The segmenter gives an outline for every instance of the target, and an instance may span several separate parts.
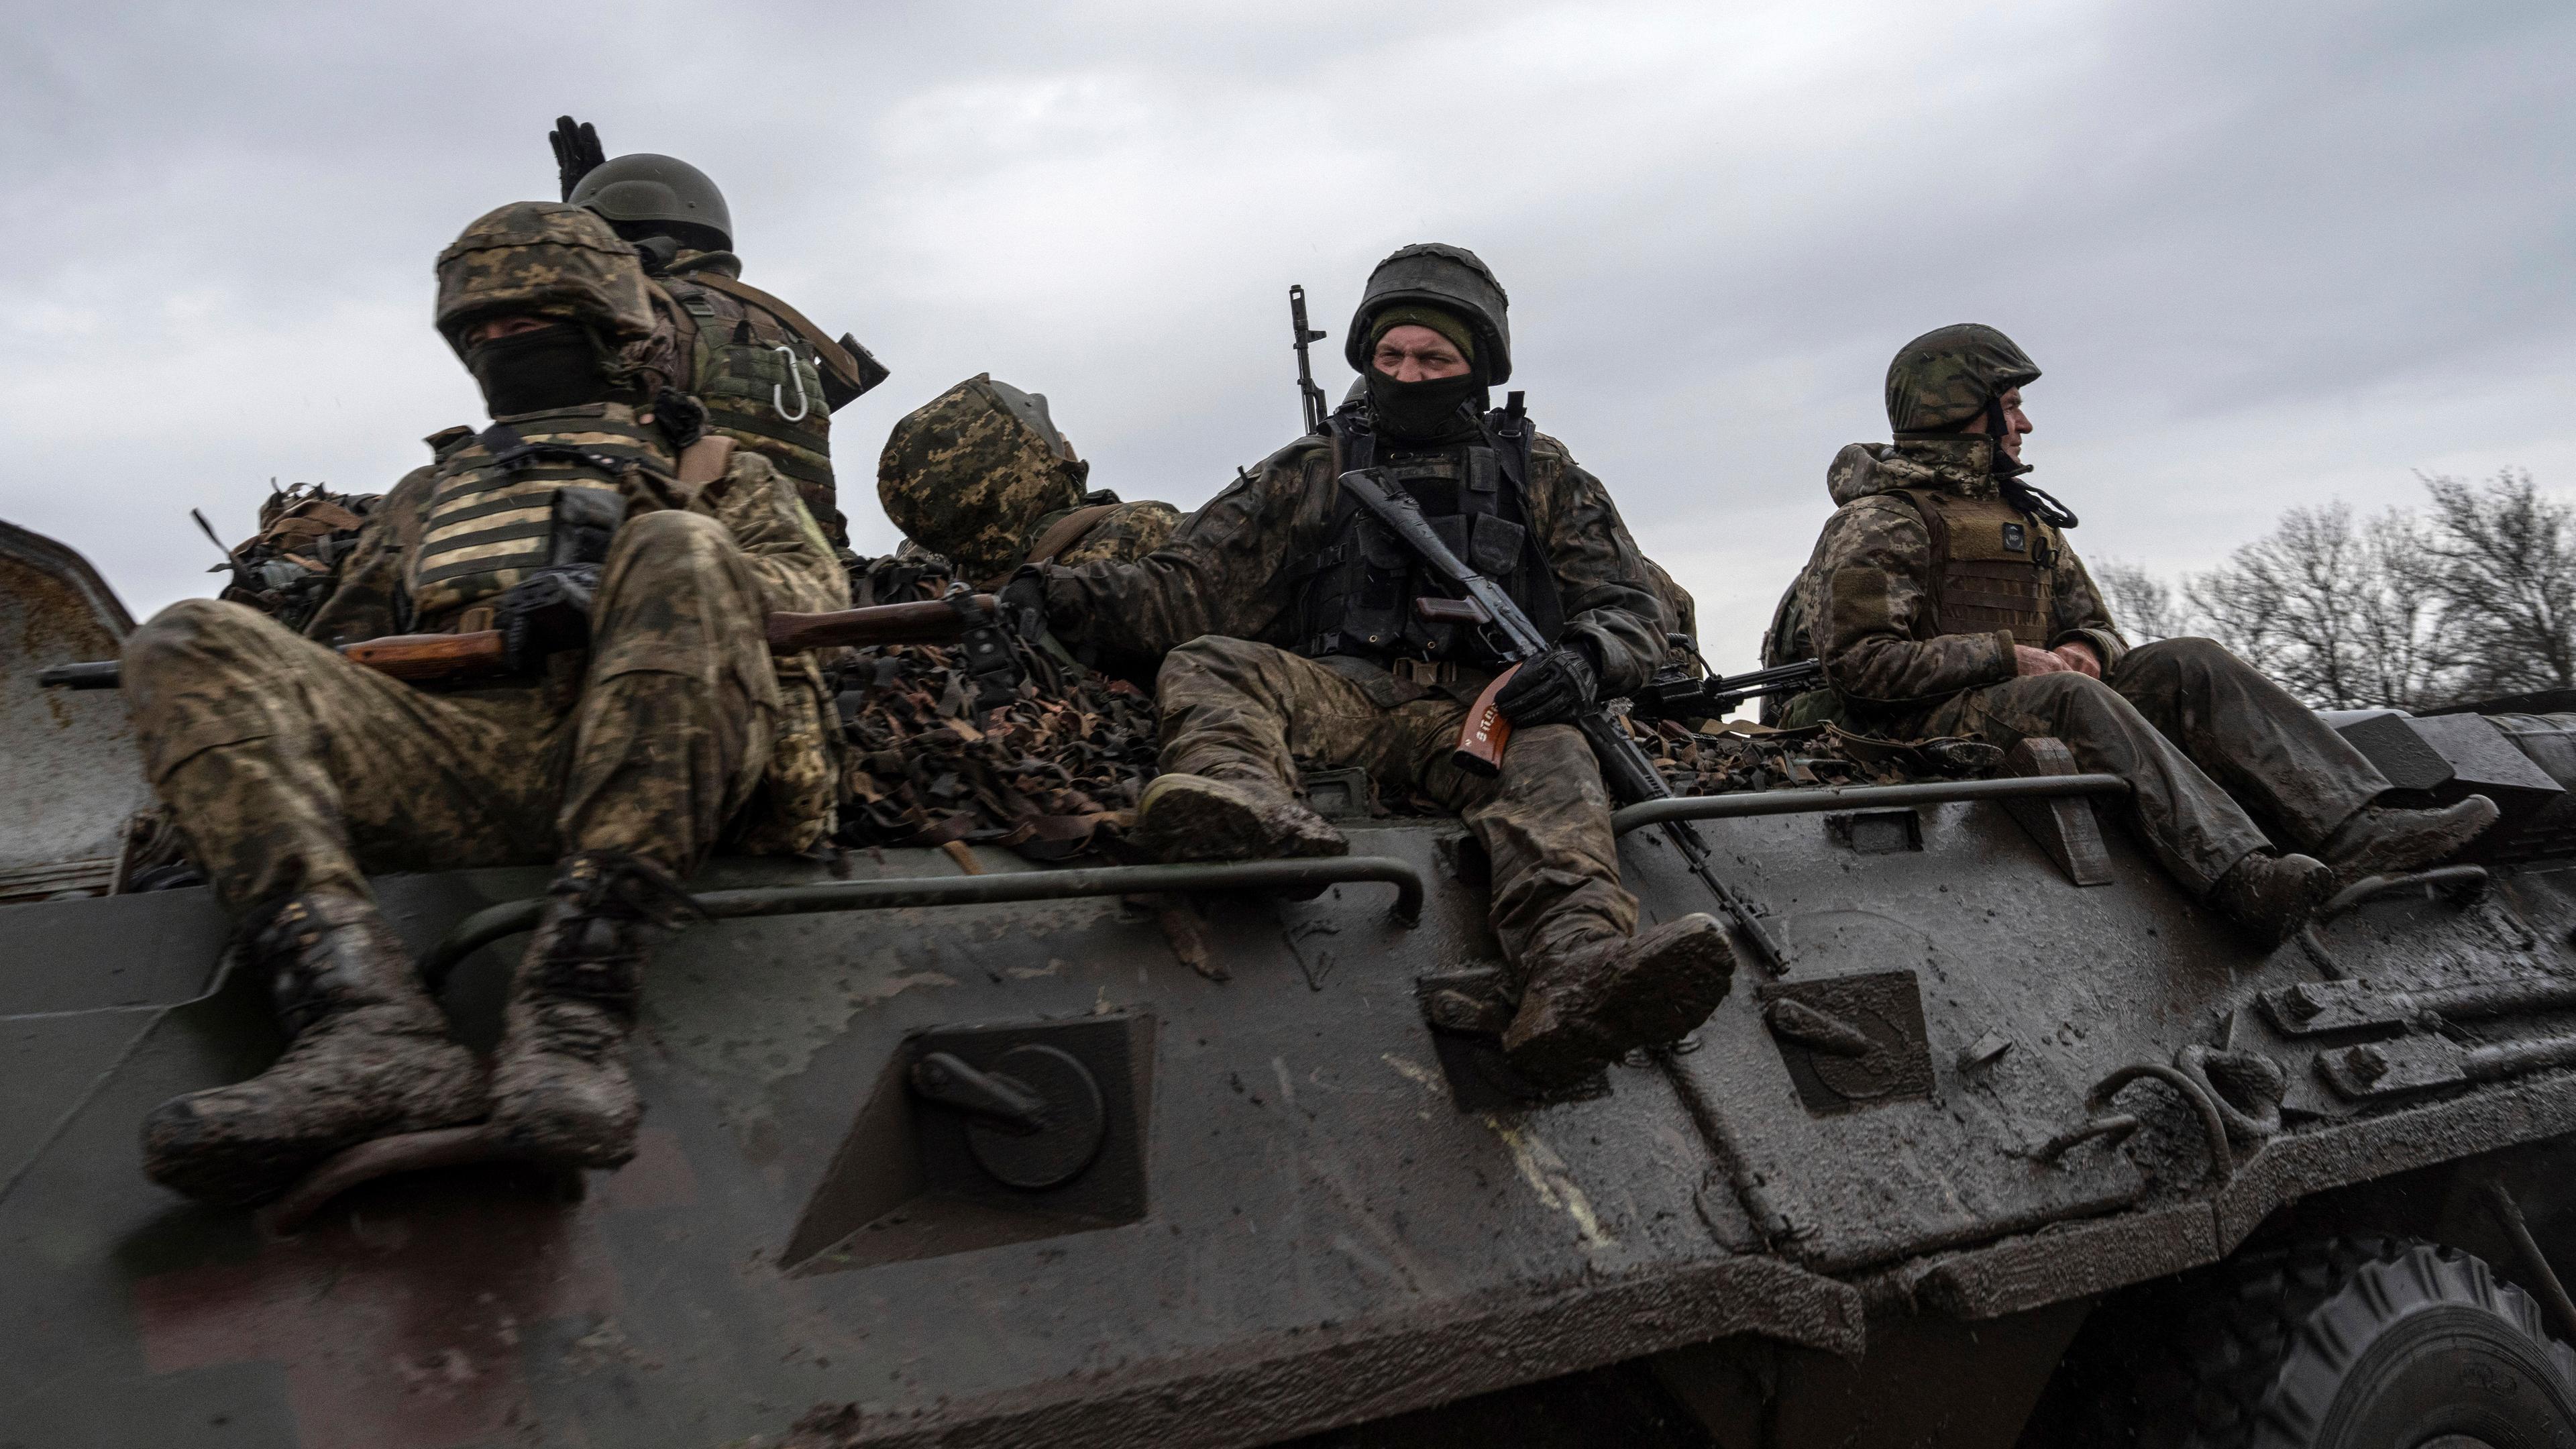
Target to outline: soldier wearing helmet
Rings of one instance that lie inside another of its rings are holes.
[[[795,491],[761,455],[698,432],[696,405],[679,391],[673,302],[647,279],[634,248],[583,208],[531,201],[480,218],[438,258],[437,324],[481,386],[493,424],[434,435],[435,461],[401,481],[370,514],[339,585],[300,636],[242,605],[197,599],[166,608],[127,641],[123,675],[150,781],[240,929],[245,965],[266,980],[291,1043],[276,1064],[250,1081],[172,1099],[145,1124],[146,1171],[186,1195],[229,1204],[267,1198],[335,1152],[379,1136],[488,1120],[506,1152],[606,1168],[631,1156],[640,1109],[624,1063],[648,943],[688,905],[680,884],[720,840],[750,851],[798,851],[829,830],[834,802],[819,670],[810,656],[773,662],[763,635],[768,613],[847,607],[843,570]],[[552,862],[558,873],[508,999],[505,1034],[490,1071],[453,1039],[371,896],[367,872]],[[349,662],[327,645],[385,635],[497,628],[510,639],[514,673],[460,688],[415,687]]]
[[[1135,839],[1170,860],[1339,855],[1347,841],[1294,795],[1298,762],[1366,768],[1388,790],[1416,790],[1460,812],[1491,860],[1491,921],[1523,990],[1503,1042],[1509,1060],[1538,1082],[1566,1082],[1634,1047],[1676,1039],[1699,1024],[1728,990],[1733,960],[1717,922],[1694,914],[1637,935],[1637,901],[1621,886],[1600,769],[1571,720],[1594,698],[1642,685],[1665,653],[1665,617],[1644,563],[1601,484],[1511,405],[1491,410],[1487,390],[1512,375],[1506,293],[1473,252],[1430,243],[1401,248],[1374,270],[1350,325],[1344,355],[1363,381],[1325,428],[1275,453],[1186,520],[1161,549],[1135,561],[1029,567],[1004,590],[1010,606],[1040,612],[1068,640],[1129,655],[1164,656],[1156,687],[1163,729],[1159,776],[1141,797]],[[1337,483],[1344,471],[1371,467],[1412,495],[1458,555],[1505,587],[1556,647],[1521,667],[1498,701],[1517,724],[1496,779],[1478,779],[1450,762],[1462,722],[1500,663],[1476,630],[1422,618],[1413,600],[1437,592],[1424,567]]]
[[[1089,468],[1051,419],[1046,398],[978,374],[904,417],[894,426],[879,461],[878,496],[886,514],[918,547],[948,559],[960,577],[987,588],[998,586],[1023,564],[1131,560],[1160,547],[1180,520],[1179,510],[1159,501],[1122,502],[1113,491],[1086,490]]]
[[[689,369],[686,389],[706,404],[710,429],[764,455],[799,487],[810,510],[837,547],[847,543],[846,522],[838,507],[829,436],[831,414],[887,377],[886,369],[852,337],[829,338],[792,305],[742,281],[730,211],[721,192],[703,171],[677,158],[642,152],[606,159],[593,126],[563,117],[552,135],[564,200],[602,216],[620,236],[641,246],[646,265],[681,309],[678,349]]]
[[[2439,811],[2377,806],[2390,783],[2314,713],[2212,640],[2181,637],[2130,648],[2065,538],[2075,515],[2025,480],[2024,439],[2033,431],[2022,391],[2042,375],[2021,348],[1993,327],[1960,324],[1909,341],[1890,364],[1884,391],[1894,444],[1845,447],[1828,473],[1837,508],[1774,628],[1773,653],[1798,652],[1805,636],[1824,663],[1828,688],[1790,702],[1787,722],[1836,717],[1876,734],[1906,737],[1969,735],[2007,748],[2032,735],[2060,738],[2082,768],[2130,780],[2129,816],[2154,853],[2179,880],[2263,940],[2279,940],[2304,923],[2342,878],[2417,868],[2460,849],[2498,817],[2481,796]],[[2239,799],[2260,810],[2301,853],[2278,854]]]

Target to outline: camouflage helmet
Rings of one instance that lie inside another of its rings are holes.
[[[729,209],[719,189],[703,171],[676,158],[650,153],[630,153],[600,163],[581,177],[568,198],[570,204],[591,210],[620,228],[657,224],[702,228],[714,235],[717,250],[730,250],[733,244]]]
[[[584,325],[609,351],[652,338],[658,324],[649,286],[635,247],[614,235],[603,221],[585,209],[563,203],[533,201],[508,204],[477,219],[437,257],[436,326],[462,357],[464,332],[470,323],[497,314],[526,314]]]
[[[1885,403],[1891,426],[1897,435],[1951,432],[1971,422],[2007,390],[2026,385],[2043,375],[2027,354],[1999,330],[1979,324],[1956,324],[1931,331],[1904,345],[1890,363],[1885,384]]]
[[[1376,265],[1345,337],[1345,360],[1356,371],[1366,374],[1372,349],[1371,322],[1378,313],[1390,307],[1410,304],[1430,307],[1459,316],[1476,336],[1475,360],[1484,370],[1484,383],[1494,385],[1509,379],[1511,365],[1506,293],[1483,262],[1470,250],[1438,243],[1417,243],[1401,248]]]
[[[878,491],[886,515],[915,543],[948,557],[964,578],[981,579],[1007,571],[1020,562],[1042,517],[1080,504],[1088,469],[1052,422],[1045,398],[980,375],[958,384],[897,422],[880,457]]]

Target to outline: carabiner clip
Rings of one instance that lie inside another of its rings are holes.
[[[786,410],[783,400],[784,384],[773,384],[773,408],[782,420],[790,423],[801,421],[810,411],[810,398],[803,384],[801,371],[797,370],[797,359],[792,349],[783,343],[773,348],[787,359],[791,376],[796,384],[799,401],[796,411],[791,413]]]

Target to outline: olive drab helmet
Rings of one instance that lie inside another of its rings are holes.
[[[681,233],[680,239],[692,245],[711,238],[715,244],[702,250],[731,250],[733,246],[729,209],[720,190],[704,172],[682,160],[652,153],[632,153],[609,159],[589,169],[574,186],[567,201],[600,215],[625,234],[668,227],[701,228],[703,235],[695,239]]]
[[[1890,363],[1885,384],[1885,404],[1892,429],[1899,436],[1953,432],[1974,421],[2010,389],[2027,385],[2043,374],[2029,356],[2001,331],[1981,324],[1956,324],[1931,331],[1905,344]]]
[[[1507,381],[1511,371],[1507,294],[1484,263],[1468,249],[1443,244],[1419,243],[1402,247],[1379,263],[1371,274],[1346,336],[1345,359],[1356,372],[1368,372],[1372,320],[1386,308],[1407,304],[1431,306],[1458,316],[1476,335],[1476,362],[1485,369],[1484,382],[1490,386]]]
[[[967,379],[897,422],[880,457],[878,491],[885,513],[915,544],[949,558],[963,577],[981,579],[1019,564],[1038,522],[1048,514],[1080,505],[1089,469],[1053,423],[1044,397],[994,380],[987,374]]]
[[[503,314],[524,314],[582,325],[609,350],[645,341],[657,331],[657,316],[637,249],[590,211],[570,204],[531,201],[506,204],[471,223],[437,258],[436,326],[462,357],[466,326],[482,318]]]

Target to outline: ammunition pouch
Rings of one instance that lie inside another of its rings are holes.
[[[495,624],[502,631],[506,667],[513,673],[535,670],[550,654],[587,647],[591,612],[609,546],[626,510],[623,496],[594,490],[562,489],[552,495],[548,562],[508,589],[498,603]]]

